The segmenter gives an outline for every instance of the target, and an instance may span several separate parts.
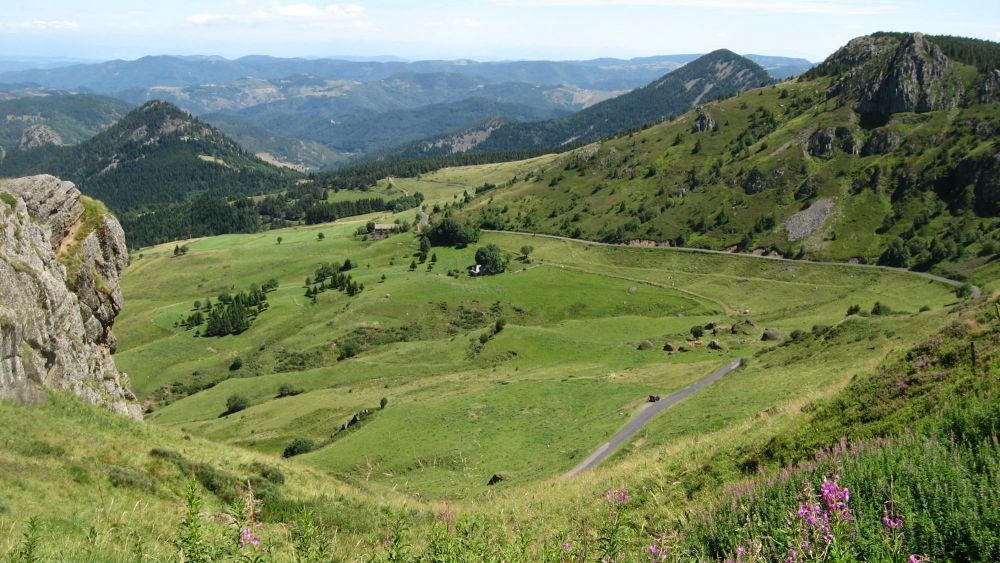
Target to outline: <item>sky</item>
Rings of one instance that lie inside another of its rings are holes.
[[[725,47],[739,53],[792,56],[820,61],[853,37],[879,30],[906,31],[967,36],[1000,41],[1000,0],[556,0],[346,0],[337,2],[286,0],[171,0],[167,1],[105,0],[0,0],[0,56],[35,56],[95,59],[132,59],[147,55],[218,55],[232,58],[252,54],[311,57],[392,55],[408,59],[475,59],[479,60],[623,58],[682,53],[702,53]]]

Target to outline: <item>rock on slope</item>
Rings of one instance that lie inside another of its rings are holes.
[[[111,356],[116,344],[110,329],[123,301],[118,281],[128,260],[124,234],[117,220],[98,202],[84,198],[72,183],[45,175],[0,181],[0,398],[30,403],[44,398],[44,387],[71,392],[89,401],[140,420],[141,410],[131,391],[127,375],[117,370]]]

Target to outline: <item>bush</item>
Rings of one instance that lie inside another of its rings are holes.
[[[344,360],[355,356],[362,351],[361,345],[357,342],[353,340],[348,340],[338,345],[339,349],[338,360]]]
[[[227,409],[225,414],[232,414],[244,410],[250,406],[249,400],[244,396],[237,394],[229,396],[226,403]]]
[[[249,467],[250,470],[255,472],[266,480],[275,485],[281,485],[285,483],[285,475],[276,467],[259,462],[253,462]]]
[[[879,316],[880,315],[888,315],[891,313],[891,309],[886,305],[885,305],[880,302],[876,302],[873,307],[871,311],[871,315]]]
[[[702,337],[706,331],[702,326],[699,325],[691,327],[690,332],[693,338],[698,339]]]
[[[279,398],[294,396],[303,393],[303,389],[295,387],[288,383],[285,383],[278,387],[277,396]]]
[[[236,371],[242,368],[243,362],[240,357],[235,357],[229,367],[229,371]]]
[[[973,293],[972,285],[967,282],[957,287],[955,291],[956,296],[961,299],[965,299],[971,297]]]
[[[284,450],[282,455],[284,458],[288,458],[313,451],[316,447],[315,443],[312,439],[299,437],[294,439]]]
[[[108,473],[109,480],[113,486],[120,488],[130,488],[148,492],[153,494],[156,490],[156,481],[144,472],[126,467],[112,466]]]
[[[861,310],[860,305],[855,304],[848,307],[847,314],[849,316],[858,314]]]
[[[388,399],[384,397],[380,399],[380,404],[379,408],[382,409],[383,409],[387,406],[388,402]]]

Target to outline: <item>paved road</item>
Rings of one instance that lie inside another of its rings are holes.
[[[903,268],[866,264],[858,264],[843,262],[817,261],[768,256],[761,256],[750,254],[704,249],[677,247],[656,247],[660,249],[675,251],[724,255],[786,262],[836,266],[843,266],[901,272],[919,276],[955,287],[961,286],[965,283],[926,272],[915,271]],[[511,231],[503,231],[482,229],[487,232],[511,234],[546,238],[598,246],[608,246],[634,248],[647,248],[617,243],[607,243],[554,235],[527,232]],[[980,287],[972,285],[972,298],[979,299],[982,294]]]
[[[679,391],[654,403],[649,403],[618,432],[609,441],[598,448],[584,460],[565,475],[565,477],[573,477],[598,465],[613,454],[620,447],[629,440],[650,420],[659,413],[701,389],[711,384],[737,368],[742,364],[742,359],[735,359],[690,386]]]

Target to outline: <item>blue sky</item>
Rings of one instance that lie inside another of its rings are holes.
[[[515,59],[571,59],[607,56],[622,57],[704,52],[723,47],[742,53],[796,56],[819,61],[852,37],[878,30],[922,31],[926,33],[970,36],[1000,41],[1000,4],[999,0],[944,1],[861,0],[427,0],[411,2],[398,0],[199,0],[138,1],[132,0],[35,0],[0,0],[0,56],[68,56],[86,58],[134,58],[149,54],[211,54],[234,57],[250,54],[268,54],[278,56],[395,55],[410,59],[436,58]]]

